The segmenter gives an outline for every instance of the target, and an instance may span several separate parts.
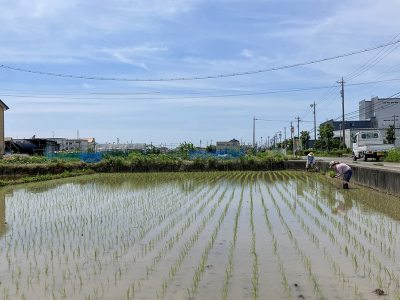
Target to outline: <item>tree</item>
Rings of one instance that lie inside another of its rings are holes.
[[[149,154],[160,154],[160,150],[159,148],[154,146],[155,145],[149,144],[151,145],[146,145],[146,153]]]
[[[309,147],[310,136],[308,131],[301,131],[300,134],[301,132],[300,138],[303,150],[307,150]]]
[[[216,150],[216,146],[214,145],[208,145],[206,148],[206,152],[215,152]]]
[[[330,123],[320,124],[318,131],[319,135],[319,139],[322,141],[318,143],[322,148],[326,148],[328,152],[330,151],[332,144],[332,139],[334,135],[333,130],[334,132],[334,128]]]
[[[293,138],[291,138],[286,140],[285,139],[284,144],[286,144],[286,150],[293,151]]]
[[[185,159],[189,159],[190,155],[190,150],[197,150],[197,148],[192,144],[194,143],[188,142],[183,142],[185,143],[181,143],[179,147],[177,147],[177,152]]]
[[[386,139],[389,144],[394,144],[394,143],[396,139],[395,134],[395,130],[394,125],[389,125],[387,129],[386,130]]]

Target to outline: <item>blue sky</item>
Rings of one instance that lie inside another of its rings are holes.
[[[237,0],[210,1],[206,0],[88,0],[84,1],[30,0],[1,1],[0,14],[0,65],[36,71],[77,76],[145,80],[200,77],[253,71],[317,60],[381,45],[400,38],[398,20],[400,2],[393,0],[304,1],[266,0],[241,1]],[[290,122],[300,117],[300,130],[313,130],[313,116],[310,104],[316,102],[317,123],[341,116],[341,98],[336,81],[345,78],[345,114],[357,111],[359,100],[369,100],[371,96],[388,97],[400,91],[399,81],[386,81],[400,78],[400,44],[339,59],[276,71],[204,80],[140,81],[93,80],[51,76],[0,68],[0,99],[11,108],[5,113],[5,135],[13,138],[46,137],[77,137],[95,137],[98,142],[130,142],[175,145],[185,141],[204,145],[235,138],[247,144],[253,140],[253,118],[278,121],[256,121],[256,141],[264,141],[278,132],[290,134]]]

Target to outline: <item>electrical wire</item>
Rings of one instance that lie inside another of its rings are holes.
[[[225,74],[217,75],[176,78],[152,79],[116,78],[104,77],[90,76],[76,75],[56,73],[48,72],[44,72],[36,70],[32,70],[14,67],[6,65],[0,65],[0,68],[29,73],[48,76],[69,78],[78,79],[94,80],[107,81],[124,81],[128,82],[131,81],[138,82],[169,81],[199,80],[209,79],[224,78],[229,77],[250,75],[255,74],[274,71],[296,67],[303,66],[337,59],[371,51],[382,48],[399,43],[400,39],[395,41],[373,47],[360,50],[344,54],[334,56],[326,58],[288,65],[272,68],[243,72]]]
[[[190,96],[176,97],[157,97],[135,98],[124,97],[116,98],[118,97],[113,97],[112,100],[173,100],[190,99],[213,98],[235,97],[261,95],[272,94],[287,93],[305,91],[325,89],[331,89],[333,86],[323,86],[321,87],[296,88],[268,91],[263,91],[251,93],[242,93],[219,95]],[[104,98],[108,96],[126,96],[147,94],[150,95],[158,92],[154,92],[152,93],[128,93],[124,94],[114,93],[93,93],[90,95],[95,95],[95,97],[76,97],[52,96],[12,94],[0,94],[0,96],[22,98],[52,99],[86,100],[110,100],[110,98]],[[375,84],[384,82],[389,83],[400,81],[400,79],[392,79],[390,80],[373,82],[359,83],[350,84],[347,86],[356,86],[370,84]],[[335,87],[337,88],[332,89],[329,97],[328,97],[323,101],[318,104],[320,104],[328,100],[332,97],[339,87]],[[306,113],[303,114],[303,118],[307,116],[312,110],[308,107]],[[98,97],[103,96],[105,97]]]
[[[374,66],[394,51],[394,50],[398,48],[396,46],[391,52],[390,49],[395,45],[389,45],[391,46],[387,49],[384,47],[370,59],[365,63],[361,66],[351,73],[344,77],[346,81],[349,81],[359,76]],[[394,41],[400,34],[399,32],[390,42]],[[390,52],[386,54],[385,52]]]

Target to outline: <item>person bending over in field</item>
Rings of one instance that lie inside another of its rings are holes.
[[[334,177],[335,178],[339,177],[343,175],[343,189],[348,189],[348,182],[349,182],[352,175],[352,171],[349,165],[339,162],[331,161],[330,164],[330,168],[336,169],[337,173]]]
[[[306,169],[310,169],[311,167],[311,169],[315,167],[315,158],[313,152],[310,152],[307,156]]]

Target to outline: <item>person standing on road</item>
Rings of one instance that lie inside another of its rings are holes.
[[[349,182],[352,175],[352,171],[349,165],[339,162],[331,161],[330,164],[330,168],[336,169],[337,170],[337,174],[333,177],[335,178],[339,177],[343,175],[343,189],[348,189],[348,182]]]
[[[306,169],[313,168],[315,167],[315,158],[313,152],[310,152],[307,156]]]

